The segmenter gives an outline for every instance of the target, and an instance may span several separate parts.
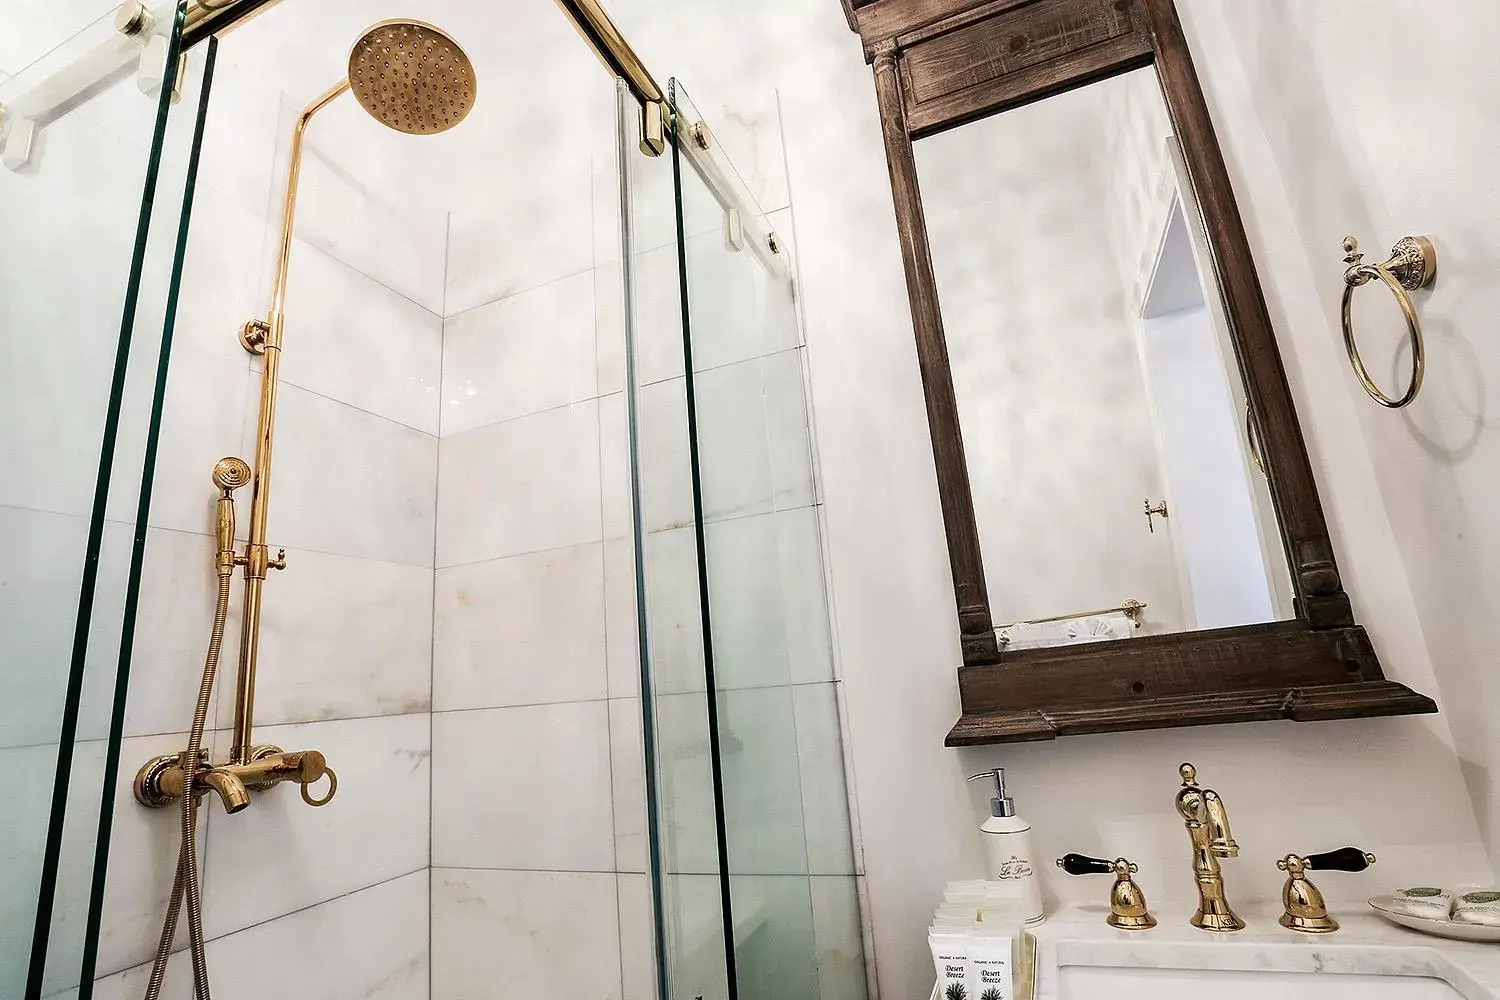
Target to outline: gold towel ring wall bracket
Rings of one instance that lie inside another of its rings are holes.
[[[1435,248],[1429,237],[1409,236],[1397,241],[1388,260],[1380,264],[1365,264],[1355,236],[1344,239],[1345,262],[1350,265],[1346,271],[1341,313],[1344,343],[1352,367],[1365,392],[1380,405],[1394,409],[1405,407],[1415,399],[1421,388],[1425,370],[1425,348],[1422,324],[1409,292],[1430,286],[1436,277],[1437,257]],[[1386,395],[1371,378],[1360,355],[1353,330],[1352,303],[1355,290],[1376,279],[1382,282],[1396,298],[1405,317],[1412,349],[1412,373],[1406,392],[1397,399]]]

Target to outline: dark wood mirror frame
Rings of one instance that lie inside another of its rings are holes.
[[[1227,172],[1173,0],[842,0],[872,65],[907,280],[954,583],[963,654],[959,677],[963,715],[947,737],[949,747],[1048,739],[1062,735],[1279,719],[1305,721],[1436,712],[1433,700],[1386,678],[1364,628],[1356,624],[1343,587],[1275,336]],[[1294,587],[1296,618],[1286,621],[1080,645],[1002,652],[996,644],[947,348],[913,151],[914,140],[1125,72],[1153,65],[1203,214],[1219,286],[1260,437]]]

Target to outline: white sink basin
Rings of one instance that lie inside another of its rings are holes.
[[[1064,966],[1059,969],[1059,1000],[1204,1000],[1205,996],[1220,1000],[1334,1000],[1463,1000],[1462,994],[1440,979],[1413,977],[1273,972],[1237,972],[1167,969]]]

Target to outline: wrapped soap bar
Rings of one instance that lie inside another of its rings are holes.
[[[1452,893],[1442,889],[1431,887],[1415,887],[1394,892],[1394,899],[1401,910],[1411,915],[1430,919],[1449,920],[1453,906],[1453,897]]]
[[[1456,922],[1494,926],[1500,926],[1500,892],[1484,890],[1467,892],[1460,895],[1455,901],[1451,919]]]

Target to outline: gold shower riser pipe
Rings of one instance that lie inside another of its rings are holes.
[[[272,561],[266,544],[280,360],[296,210],[306,129],[314,116],[351,88],[347,77],[311,104],[300,117],[293,135],[272,304],[267,321],[248,324],[241,338],[247,348],[263,356],[262,388],[258,418],[251,511],[245,567],[245,588],[239,669],[237,675],[233,747],[229,762],[240,766],[249,763],[253,749],[254,694],[258,660],[264,582],[269,568],[284,569],[284,552]]]

